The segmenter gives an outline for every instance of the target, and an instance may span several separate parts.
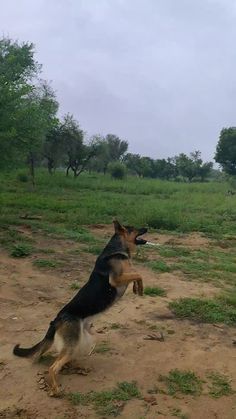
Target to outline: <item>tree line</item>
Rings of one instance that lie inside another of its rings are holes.
[[[0,151],[1,155],[0,168],[8,168],[20,166],[24,161],[28,166],[33,183],[35,178],[35,166],[46,165],[50,174],[53,174],[58,167],[63,168],[67,176],[72,172],[76,179],[84,170],[100,172],[105,174],[109,171],[114,177],[121,178],[128,172],[137,176],[172,180],[205,181],[213,171],[213,162],[203,162],[200,151],[194,151],[188,156],[182,153],[177,156],[165,159],[155,159],[128,152],[128,142],[113,134],[109,134],[105,136],[97,135],[88,138],[73,115],[67,114],[60,120],[58,116],[58,104],[55,93],[48,82],[40,78],[42,66],[35,60],[33,43],[20,43],[3,37],[0,41]],[[236,174],[236,128],[222,129],[217,147],[215,159],[228,174]]]

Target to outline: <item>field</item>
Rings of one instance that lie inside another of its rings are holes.
[[[67,178],[60,172],[51,177],[43,171],[38,171],[35,190],[17,174],[1,173],[0,254],[1,345],[0,362],[0,418],[43,419],[110,418],[115,416],[130,419],[180,418],[185,419],[234,419],[236,415],[235,325],[236,321],[236,196],[227,196],[227,183],[189,184],[130,178],[124,181],[116,181],[104,176],[85,174],[77,179]],[[49,398],[41,388],[40,379],[52,361],[52,355],[47,355],[37,364],[12,356],[13,344],[31,345],[41,339],[51,319],[87,279],[96,257],[112,233],[111,221],[115,216],[125,223],[149,227],[148,240],[157,246],[147,245],[139,249],[134,259],[135,266],[143,275],[146,294],[142,297],[134,296],[130,287],[124,297],[113,308],[94,320],[94,332],[97,342],[94,352],[80,363],[80,369],[66,367],[59,376],[63,391],[61,398]]]

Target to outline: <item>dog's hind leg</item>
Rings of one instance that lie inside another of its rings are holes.
[[[51,366],[49,369],[49,373],[50,385],[51,389],[49,394],[50,396],[54,396],[58,395],[59,391],[59,387],[57,382],[56,377],[60,371],[63,366],[71,360],[71,353],[66,351],[67,350],[62,350],[61,354],[60,354],[56,360]]]

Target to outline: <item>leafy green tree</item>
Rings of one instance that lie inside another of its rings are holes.
[[[35,184],[35,168],[36,162],[40,160],[42,156],[44,142],[48,132],[56,123],[56,113],[58,108],[58,104],[55,98],[55,94],[49,85],[45,82],[41,82],[38,86],[33,89],[22,101],[18,113],[20,117],[15,123],[16,131],[16,137],[22,144],[22,150],[26,158],[28,164],[33,185]]]
[[[215,161],[220,164],[224,172],[230,175],[236,176],[236,127],[232,127],[228,128],[222,128],[216,150]]]
[[[128,148],[128,142],[121,139],[115,135],[109,134],[105,137],[103,137],[98,135],[93,138],[96,144],[96,152],[90,164],[90,168],[99,172],[106,174],[108,167],[109,163],[116,161],[121,161]]]
[[[85,135],[83,131],[80,127],[78,123],[74,118],[73,115],[67,114],[64,119],[61,125],[60,132],[61,139],[65,156],[66,170],[67,177],[70,169],[74,172],[74,177],[78,177],[88,166],[89,162],[92,158],[97,152],[97,144],[92,140],[90,144],[85,144],[84,139]]]
[[[142,167],[141,156],[138,154],[128,153],[124,155],[123,161],[128,169],[132,172],[130,173],[134,173],[140,177],[142,176]]]
[[[33,90],[32,80],[39,74],[40,67],[34,59],[34,48],[32,43],[21,43],[15,42],[7,38],[2,38],[0,41],[0,124],[0,150],[1,156],[0,163],[0,167],[11,166],[13,163],[22,158],[21,152],[24,145],[22,138],[17,130],[21,124],[21,109],[22,103],[25,104],[25,99]]]
[[[202,163],[198,170],[198,175],[200,178],[201,182],[204,182],[211,174],[213,167],[213,163],[211,162],[205,162],[207,163]]]
[[[187,178],[190,183],[196,175],[196,167],[192,159],[185,154],[184,153],[180,153],[179,155],[175,157],[175,162],[178,174],[184,178]]]
[[[47,161],[47,165],[49,173],[52,174],[55,172],[57,166],[62,159],[63,151],[63,147],[62,138],[60,130],[60,123],[55,121],[55,125],[47,132],[45,140],[43,147],[43,155],[44,157]]]
[[[107,134],[105,138],[105,143],[106,141],[108,147],[110,159],[110,161],[114,161],[122,159],[121,158],[126,152],[128,148],[128,142],[124,140],[122,140],[117,136],[113,134]]]

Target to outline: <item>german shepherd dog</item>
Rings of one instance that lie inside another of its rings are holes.
[[[134,227],[126,226],[122,226],[117,220],[113,220],[115,232],[110,240],[96,261],[95,266],[88,281],[78,292],[72,299],[72,300],[61,309],[54,320],[50,324],[45,336],[40,342],[29,348],[21,348],[18,343],[14,348],[13,353],[20,357],[32,357],[36,360],[51,348],[54,342],[59,355],[49,369],[50,396],[59,394],[59,387],[57,383],[56,377],[63,366],[71,361],[75,360],[82,354],[91,350],[93,343],[93,337],[91,333],[91,317],[111,307],[125,292],[129,283],[133,281],[133,292],[142,296],[143,292],[142,276],[133,269],[131,262],[131,256],[137,245],[145,244],[147,241],[139,237],[147,232],[146,228],[135,229]]]

